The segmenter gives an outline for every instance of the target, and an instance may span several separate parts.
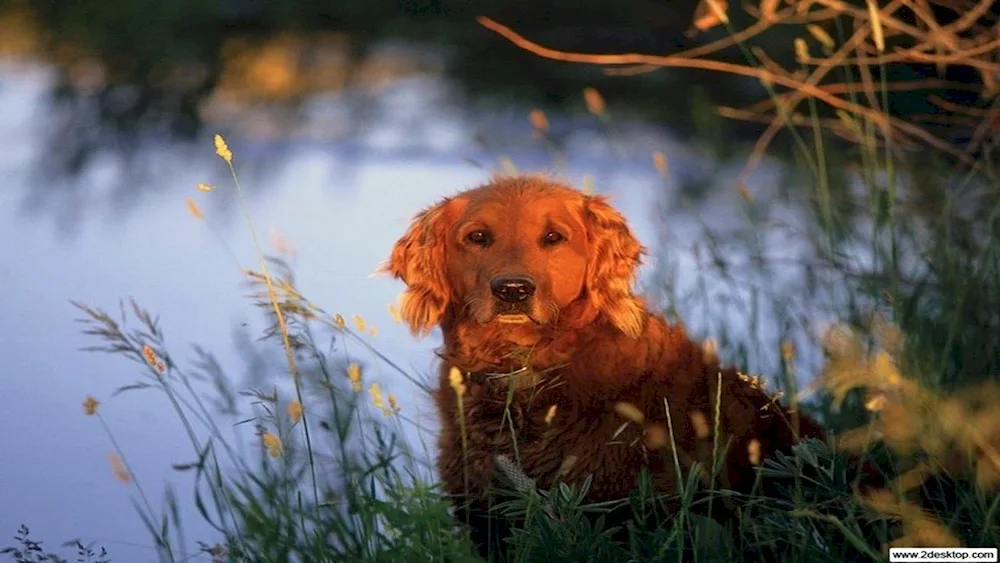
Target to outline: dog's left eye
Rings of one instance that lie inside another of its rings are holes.
[[[479,246],[488,246],[492,240],[489,232],[484,230],[476,230],[467,234],[465,238],[469,243]]]
[[[543,238],[543,244],[548,245],[554,245],[559,243],[565,240],[565,237],[561,234],[554,231],[549,231]]]

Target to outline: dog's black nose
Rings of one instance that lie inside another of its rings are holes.
[[[503,302],[512,303],[523,301],[533,295],[536,289],[533,279],[526,277],[495,277],[491,283],[491,289],[494,296]]]

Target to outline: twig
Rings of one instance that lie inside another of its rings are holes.
[[[504,37],[520,48],[545,58],[568,62],[601,65],[637,65],[646,64],[667,67],[701,69],[727,73],[754,78],[801,91],[818,99],[837,109],[862,115],[886,127],[892,126],[926,142],[933,147],[958,159],[971,166],[977,165],[968,155],[922,129],[905,121],[838,98],[813,85],[761,69],[722,61],[700,60],[683,57],[647,55],[634,53],[622,54],[590,54],[562,51],[545,47],[526,39],[510,28],[484,16],[478,16],[477,22]]]

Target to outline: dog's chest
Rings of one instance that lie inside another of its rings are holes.
[[[646,457],[641,440],[642,430],[614,413],[610,400],[586,403],[568,393],[560,392],[558,387],[550,388],[541,387],[498,393],[493,399],[495,407],[480,414],[494,417],[495,434],[483,444],[493,456],[504,455],[526,476],[546,488],[558,480],[576,482],[593,473],[595,483],[604,488],[634,481],[634,475],[621,475],[622,470],[634,474],[645,463]],[[622,491],[591,491],[598,497],[617,494]]]

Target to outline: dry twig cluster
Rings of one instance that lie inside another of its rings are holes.
[[[933,147],[969,165],[976,164],[972,156],[991,140],[1000,108],[969,108],[930,95],[929,101],[941,109],[938,114],[904,118],[893,116],[880,93],[939,89],[970,90],[984,100],[992,99],[998,90],[1000,39],[990,0],[891,0],[887,2],[827,0],[761,0],[758,5],[743,4],[753,23],[742,29],[733,29],[726,0],[701,0],[694,15],[693,30],[704,31],[724,24],[731,31],[723,38],[671,55],[627,54],[588,54],[563,51],[539,45],[486,16],[477,21],[527,51],[549,59],[607,66],[607,74],[632,75],[667,68],[685,68],[715,71],[755,78],[773,95],[746,108],[717,108],[722,116],[768,124],[756,144],[745,172],[754,170],[777,133],[785,126],[818,125],[841,137],[857,143],[876,141],[866,128],[873,125],[885,140],[900,148]],[[797,66],[787,69],[751,42],[776,26],[795,26],[806,30],[810,37],[794,39]],[[886,67],[901,64],[935,65],[941,78],[950,65],[974,68],[981,81],[977,84],[960,84],[940,78],[886,81]],[[741,65],[712,57],[735,45],[748,47],[753,60]],[[807,109],[806,100],[824,105],[834,117],[819,118]],[[840,28],[845,37],[839,44],[833,37]],[[960,147],[954,141],[959,138],[968,140]],[[933,131],[944,123],[947,132]]]

